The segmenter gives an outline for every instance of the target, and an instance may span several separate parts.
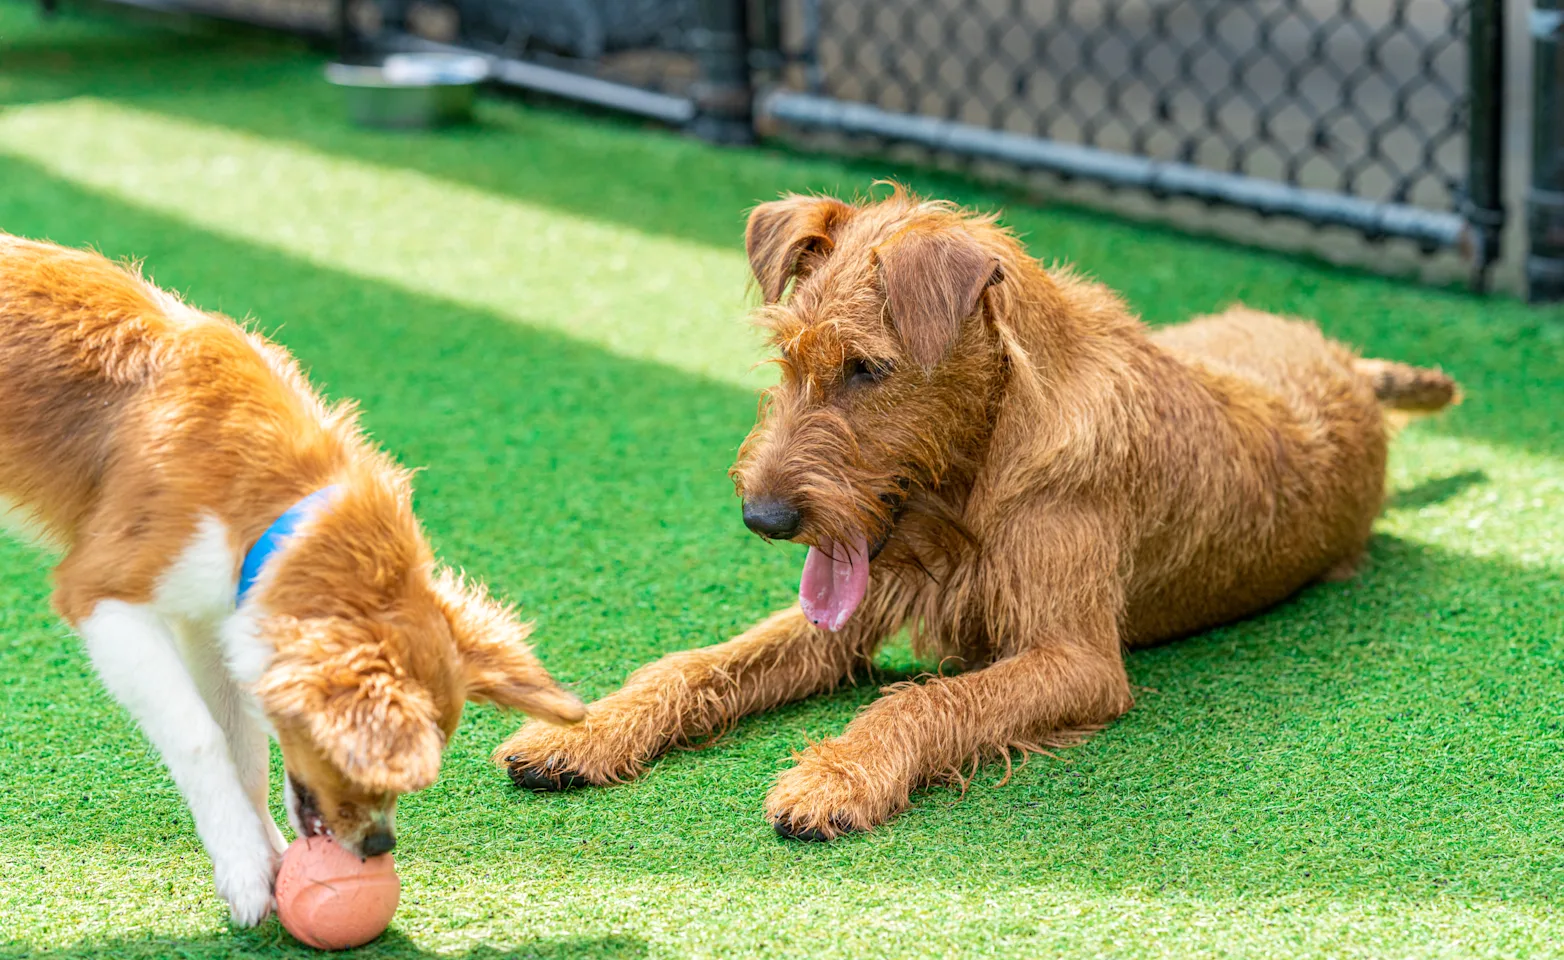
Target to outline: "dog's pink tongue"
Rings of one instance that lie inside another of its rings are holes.
[[[800,583],[800,601],[802,609],[811,622],[827,630],[836,631],[845,625],[864,597],[868,585],[869,562],[866,540],[861,537],[847,545],[824,539],[819,546],[809,548]]]

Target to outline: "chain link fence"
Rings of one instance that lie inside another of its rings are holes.
[[[1371,262],[1383,240],[1400,240],[1421,256],[1458,257],[1479,286],[1496,257],[1504,212],[1501,180],[1503,0],[350,0],[118,0],[145,6],[174,7],[335,37],[345,57],[364,59],[389,50],[458,48],[487,54],[499,82],[656,118],[722,142],[748,140],[756,130],[826,146],[941,163],[982,164],[985,174],[1103,185],[1125,195],[1228,208],[1351,233],[1366,245],[1358,259]]]
[[[1165,196],[1181,196],[1355,230],[1370,240],[1404,237],[1426,251],[1455,249],[1481,274],[1496,255],[1500,224],[1498,42],[1500,4],[1480,0],[968,0],[801,0],[791,7],[779,39],[786,67],[764,110],[790,127],[862,135]]]
[[[1431,0],[1367,3],[1350,0],[1121,0],[1110,2],[1063,0],[836,0],[822,4],[816,28],[792,54],[807,67],[807,89],[856,103],[1068,143],[1436,210],[1453,209],[1464,195],[1469,5]]]

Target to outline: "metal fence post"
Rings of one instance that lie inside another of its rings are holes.
[[[349,0],[334,0],[333,12],[336,53],[338,61],[342,63],[354,63],[357,50],[356,37],[351,18]]]
[[[753,94],[751,82],[747,0],[699,0],[700,25],[692,38],[699,66],[700,79],[691,92],[697,106],[697,115],[687,128],[696,136],[719,143],[748,143],[754,141]]]
[[[1468,156],[1466,192],[1461,211],[1471,229],[1472,287],[1484,290],[1489,267],[1499,258],[1501,233],[1505,219],[1503,183],[1503,153],[1505,84],[1504,79],[1504,0],[1473,0],[1470,7],[1469,43]]]
[[[764,78],[763,82],[772,83],[777,82],[786,66],[786,57],[784,51],[784,32],[782,12],[782,0],[751,0],[748,7],[750,43],[751,86],[756,88],[755,76],[758,71]]]
[[[1536,0],[1529,23],[1534,46],[1533,91],[1533,151],[1532,180],[1527,198],[1528,252],[1526,267],[1529,299],[1533,302],[1564,300],[1564,0]]]

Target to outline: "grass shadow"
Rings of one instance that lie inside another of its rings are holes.
[[[823,846],[774,839],[759,814],[769,777],[744,786],[747,808],[711,808],[711,832],[665,821],[686,853],[675,870],[708,881],[745,872],[757,883],[785,868],[893,882],[913,862],[918,881],[974,889],[1050,883],[1140,896],[1160,892],[1225,899],[1302,893],[1380,901],[1424,900],[1453,895],[1547,902],[1554,896],[1564,825],[1556,815],[1564,769],[1559,715],[1536,706],[1564,701],[1564,578],[1559,573],[1455,554],[1380,535],[1358,580],[1317,587],[1249,621],[1129,656],[1130,674],[1140,691],[1137,708],[1083,746],[1031,760],[1000,787],[1004,765],[987,764],[965,791],[938,789],[917,794],[910,810],[881,830]],[[780,770],[803,739],[834,735],[877,693],[863,685],[746,720],[736,736],[704,751],[672,754],[652,766],[650,784],[517,799],[583,814],[618,804],[610,795],[623,790],[660,805],[699,803],[701,791],[736,789],[727,776],[738,761],[770,751]],[[665,871],[670,865],[657,858],[616,860],[620,872]]]
[[[1471,487],[1489,483],[1489,477],[1481,469],[1465,471],[1447,476],[1426,480],[1413,487],[1392,492],[1385,500],[1386,509],[1418,509],[1443,503],[1459,495]]]
[[[237,931],[230,935],[216,935],[188,938],[130,938],[87,941],[60,947],[40,947],[21,943],[0,944],[0,960],[167,960],[172,957],[188,960],[267,958],[319,958],[322,953],[291,940],[272,919],[254,930]],[[641,960],[649,955],[649,945],[639,937],[615,936],[545,939],[507,948],[479,946],[460,953],[426,951],[393,928],[368,946],[334,953],[336,957],[396,960],[420,960],[425,957],[446,960]]]

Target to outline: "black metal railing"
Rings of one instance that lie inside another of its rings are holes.
[[[1370,241],[1402,237],[1426,252],[1454,250],[1465,258],[1479,287],[1497,256],[1505,213],[1503,132],[1504,0],[799,0],[195,0],[117,0],[334,35],[349,57],[417,47],[459,48],[485,53],[499,82],[652,117],[724,143],[749,140],[758,124],[771,133],[830,131],[1084,180],[1355,230]],[[1532,26],[1538,37],[1538,125],[1529,269],[1535,290],[1564,289],[1564,147],[1560,147],[1560,0],[1538,0]]]
[[[1529,24],[1534,46],[1532,180],[1527,196],[1527,245],[1526,272],[1529,296],[1534,300],[1564,301],[1564,3],[1559,0],[1537,0]]]

